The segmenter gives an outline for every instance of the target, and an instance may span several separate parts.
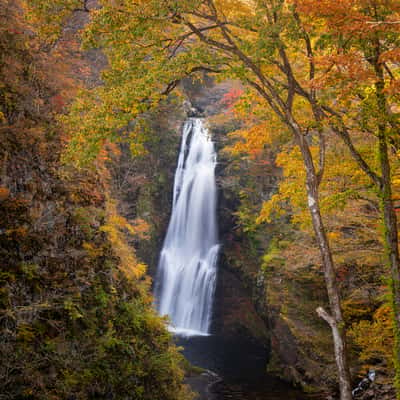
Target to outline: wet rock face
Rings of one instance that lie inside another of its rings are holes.
[[[227,337],[246,337],[256,339],[261,342],[267,343],[268,336],[265,324],[258,314],[252,299],[251,291],[245,287],[244,283],[234,271],[231,271],[223,254],[219,266],[219,276],[214,309],[214,316],[213,321],[214,331]]]
[[[274,348],[275,352],[279,353],[284,364],[288,366],[295,366],[298,361],[298,352],[295,343],[295,339],[290,331],[288,327],[282,320],[278,319],[275,323],[273,327],[273,334],[271,340],[271,346]]]
[[[265,302],[264,285],[257,286],[257,276],[259,268],[259,259],[249,251],[248,243],[245,237],[235,231],[236,223],[233,214],[237,209],[239,203],[237,198],[231,196],[221,185],[220,187],[218,212],[220,228],[220,239],[222,246],[220,257],[214,313],[214,330],[228,337],[246,337],[262,345],[268,350],[270,346],[270,335],[268,323],[268,311]],[[219,179],[224,179],[225,169],[220,166]]]

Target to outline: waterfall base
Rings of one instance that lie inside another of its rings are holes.
[[[205,369],[204,373],[194,374],[187,379],[187,383],[199,394],[198,400],[310,400],[311,398],[276,377],[266,374],[265,370],[268,358],[268,350],[256,343],[239,338],[235,339],[227,339],[217,335],[206,337],[176,337],[176,343],[184,348],[183,352],[188,361],[194,365]],[[313,400],[322,399],[314,396]]]
[[[210,336],[210,334],[201,331],[190,329],[181,328],[177,328],[169,325],[168,329],[169,331],[179,337],[187,338],[199,336]]]

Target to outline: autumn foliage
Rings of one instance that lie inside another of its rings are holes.
[[[263,242],[262,272],[285,280],[284,297],[267,295],[268,299],[282,304],[282,320],[299,322],[291,307],[300,299],[294,294],[296,285],[325,284],[325,294],[316,299],[308,293],[302,295],[312,304],[312,311],[302,310],[316,330],[322,329],[314,311],[318,307],[329,307],[329,313],[320,313],[332,330],[342,400],[351,398],[351,371],[362,371],[376,363],[387,379],[396,385],[400,396],[400,260],[398,249],[398,228],[400,121],[399,95],[400,83],[400,3],[396,0],[253,0],[112,1],[102,0],[98,8],[88,10],[86,1],[23,1],[27,19],[40,38],[28,52],[29,36],[15,9],[3,1],[16,23],[2,26],[2,59],[11,67],[0,70],[2,81],[13,82],[26,75],[32,77],[14,88],[1,91],[0,124],[14,124],[29,115],[28,137],[43,138],[49,132],[46,126],[33,122],[65,110],[73,97],[69,111],[59,118],[66,145],[61,158],[64,165],[86,168],[102,166],[110,159],[108,151],[121,141],[128,141],[133,156],[148,157],[146,144],[152,140],[147,116],[166,103],[173,90],[185,96],[181,82],[190,77],[202,79],[205,74],[241,82],[241,90],[234,89],[223,97],[222,103],[228,112],[220,119],[240,121],[238,128],[229,133],[224,154],[229,155],[231,172],[243,171],[228,182],[240,203],[235,215],[242,232],[255,247]],[[85,49],[101,48],[108,61],[98,85],[68,94],[62,92],[68,81],[44,79],[48,71],[43,64],[39,44],[56,48],[65,26],[75,12],[90,12],[90,21],[81,34]],[[128,263],[120,262],[121,270],[132,272],[131,278],[140,279],[145,268],[129,251],[121,239],[126,232],[145,236],[145,224],[139,219],[134,226],[119,216],[112,202],[106,202],[107,221],[100,230]],[[97,247],[88,241],[83,249],[94,257],[100,254]],[[14,237],[27,237],[25,227],[12,227]],[[86,192],[79,189],[69,197],[78,204]],[[31,330],[23,324],[20,337],[30,339]],[[371,335],[374,344],[370,350],[362,335]],[[315,338],[319,348],[332,348],[331,344]],[[68,302],[69,311],[80,313]],[[368,316],[360,308],[360,304],[368,308]],[[5,202],[12,194],[2,193]],[[98,206],[105,200],[99,193]],[[389,354],[388,345],[394,348],[393,356]],[[334,382],[337,376],[332,372],[330,382]],[[351,350],[345,351],[348,338]],[[34,63],[38,69],[26,68]],[[382,342],[377,336],[382,330]]]

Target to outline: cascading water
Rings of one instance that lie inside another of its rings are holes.
[[[168,229],[160,257],[158,269],[156,294],[158,310],[161,315],[169,315],[171,322],[171,329],[176,333],[188,336],[193,335],[205,335],[209,334],[212,306],[216,282],[216,266],[219,247],[217,233],[216,210],[216,197],[217,193],[215,178],[216,154],[213,143],[202,120],[198,118],[191,118],[184,125],[182,142],[175,176],[172,213]]]

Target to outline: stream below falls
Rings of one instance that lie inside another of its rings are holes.
[[[268,350],[257,344],[239,338],[226,340],[226,338],[216,335],[205,337],[176,337],[176,343],[183,348],[183,353],[191,364],[206,369],[202,374],[195,374],[187,379],[187,382],[195,392],[199,393],[198,400],[309,400],[318,398],[308,396],[297,390],[287,383],[271,375],[267,375],[265,371],[268,359]]]

